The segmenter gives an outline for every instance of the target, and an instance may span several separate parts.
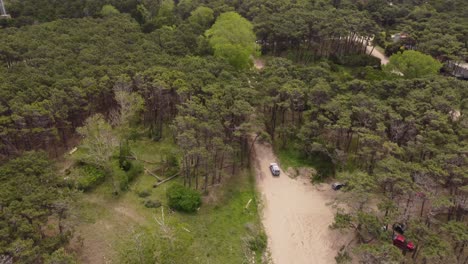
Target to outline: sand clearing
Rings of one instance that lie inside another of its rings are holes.
[[[255,59],[253,60],[254,62],[254,67],[259,70],[263,69],[265,65],[264,61],[263,60],[258,58],[259,59]]]
[[[328,205],[336,194],[328,184],[312,185],[309,179],[301,177],[292,180],[282,169],[280,177],[274,177],[269,170],[269,163],[276,162],[271,146],[257,143],[254,150],[256,163],[257,185],[262,197],[263,206],[262,213],[262,219],[268,238],[268,246],[274,264],[318,264],[335,263],[335,257],[340,247],[344,244],[346,239],[336,231],[332,231],[327,227],[332,223],[334,216],[333,209]]]

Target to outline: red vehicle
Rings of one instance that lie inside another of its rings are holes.
[[[409,241],[407,241],[405,237],[403,235],[399,234],[395,234],[393,237],[393,245],[394,245],[401,249],[405,251],[413,251],[415,248],[415,246],[413,242]]]

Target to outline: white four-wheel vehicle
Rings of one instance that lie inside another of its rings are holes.
[[[278,163],[270,163],[270,166],[269,167],[271,172],[273,176],[279,176],[280,174],[280,170],[278,165],[276,164]]]

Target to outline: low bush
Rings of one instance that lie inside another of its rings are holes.
[[[87,191],[98,185],[100,183],[105,179],[105,173],[103,169],[89,164],[85,164],[80,167],[79,172],[79,176],[76,182],[77,186],[78,189],[82,190]]]
[[[127,172],[128,171],[132,168],[132,164],[129,160],[125,159],[121,161],[120,164],[120,168],[125,171]]]
[[[262,252],[266,249],[267,243],[267,237],[265,233],[263,232],[259,232],[259,233],[252,237],[248,240],[248,245],[250,250],[258,252]]]
[[[156,200],[145,200],[144,202],[144,206],[148,208],[157,208],[161,206],[162,205],[160,201]]]
[[[139,162],[135,161],[133,161],[130,168],[127,172],[127,177],[129,182],[130,182],[136,178],[136,177],[142,173],[143,173],[144,169],[143,165]]]
[[[166,195],[168,199],[168,206],[176,210],[187,212],[195,212],[201,204],[201,197],[200,193],[194,190],[188,188],[179,184],[175,184],[167,189]]]
[[[114,192],[118,193],[120,187],[120,191],[125,191],[128,189],[128,185],[129,181],[127,173],[125,171],[118,169],[113,171],[113,174],[114,180],[119,184],[114,186]]]
[[[132,165],[132,164],[128,159],[128,158],[131,154],[130,147],[127,140],[127,142],[124,143],[120,145],[119,152],[119,165],[121,169],[125,171],[129,171],[131,169]]]
[[[119,169],[114,171],[115,178],[119,181],[120,190],[124,191],[128,189],[128,184],[144,171],[144,168],[142,164],[138,162],[134,161],[130,163],[130,166],[128,171],[121,170]]]

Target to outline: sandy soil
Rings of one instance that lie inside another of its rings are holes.
[[[254,149],[256,165],[257,185],[262,197],[263,206],[262,211],[262,219],[268,238],[268,245],[272,260],[274,264],[317,264],[335,263],[334,257],[347,238],[336,231],[332,231],[328,227],[333,221],[334,214],[333,210],[329,205],[333,200],[336,193],[332,191],[328,184],[312,185],[308,179],[303,177],[292,179],[282,170],[280,177],[273,177],[269,170],[269,163],[276,162],[271,146],[262,144],[256,143]]]
[[[372,47],[374,46],[368,45],[366,48],[366,50],[368,54],[381,60],[381,64],[383,65],[388,64],[389,60],[384,54],[375,48]],[[372,50],[372,54],[371,52]]]
[[[263,60],[259,59],[254,59],[254,67],[259,70],[263,69],[265,65]]]

